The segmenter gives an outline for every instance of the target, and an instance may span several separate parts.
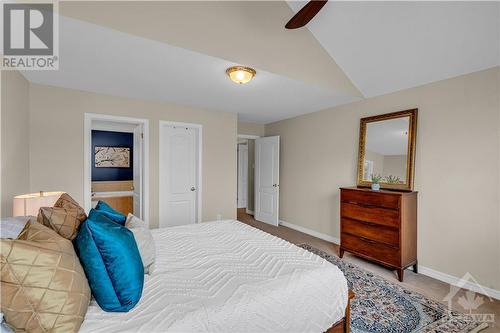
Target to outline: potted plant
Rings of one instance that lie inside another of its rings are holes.
[[[371,186],[372,190],[378,191],[379,189],[380,191],[380,181],[383,179],[381,175],[379,174],[372,174],[371,179],[372,182]]]
[[[385,178],[385,179],[388,184],[401,184],[402,182],[400,178],[396,176],[395,176],[390,175]]]

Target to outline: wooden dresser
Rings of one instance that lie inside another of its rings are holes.
[[[341,216],[341,234],[340,257],[347,251],[364,258],[397,270],[399,281],[403,281],[404,269],[413,265],[414,271],[417,272],[417,192],[382,191],[374,191],[370,189],[353,187],[351,188],[341,188],[340,206]]]

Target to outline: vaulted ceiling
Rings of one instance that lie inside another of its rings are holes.
[[[309,24],[308,28],[365,97],[380,95],[493,67],[499,65],[500,15],[500,2],[465,2],[459,1],[437,2],[432,1],[410,2],[402,1],[380,2],[355,2],[347,1],[339,2],[329,1],[316,18]],[[296,11],[301,7],[301,2],[288,2]]]
[[[355,101],[363,98],[387,93],[499,65],[499,3],[457,2],[429,2],[422,4],[410,2],[329,2],[307,27],[295,30],[284,30],[285,22],[305,3],[272,1],[132,2],[82,2],[60,2],[60,69],[56,71],[27,71],[22,73],[32,82],[127,97],[168,101],[210,109],[237,113],[242,121],[267,123]],[[234,63],[255,67],[258,75],[248,84],[240,86],[230,82],[223,71]]]

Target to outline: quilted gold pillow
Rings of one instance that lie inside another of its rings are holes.
[[[67,239],[72,240],[76,237],[79,227],[82,221],[78,220],[78,210],[75,208],[70,209],[68,208],[42,207],[39,211],[38,218],[38,222],[52,229],[58,233],[58,234]]]
[[[78,332],[86,314],[90,299],[90,292],[89,285],[79,260],[74,251],[72,242],[59,236],[56,232],[38,223],[29,222],[17,240],[1,239],[0,255],[1,265],[1,310],[7,323],[18,332],[50,332],[55,333]]]
[[[59,208],[73,209],[77,209],[77,218],[80,222],[80,223],[86,220],[87,218],[87,214],[86,216],[85,211],[68,193],[63,193],[53,206]]]

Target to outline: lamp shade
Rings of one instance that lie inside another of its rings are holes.
[[[13,202],[13,216],[37,216],[38,212],[41,207],[52,207],[59,198],[64,192],[41,192],[25,194],[14,197]]]

